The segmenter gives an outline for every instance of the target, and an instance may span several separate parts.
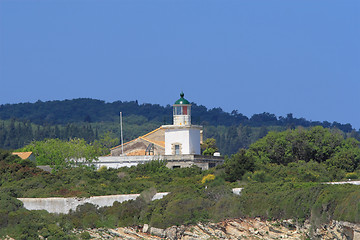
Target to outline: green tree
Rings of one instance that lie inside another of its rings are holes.
[[[90,144],[87,144],[84,139],[75,138],[68,141],[63,141],[59,139],[47,139],[43,141],[35,141],[19,150],[22,151],[31,151],[35,154],[37,163],[39,165],[48,165],[53,166],[57,168],[69,167],[75,164],[78,165],[83,165],[88,164],[97,159],[97,157],[101,155],[102,151]]]
[[[226,175],[225,179],[232,182],[238,180],[240,180],[244,174],[248,171],[253,171],[255,168],[254,159],[246,154],[246,150],[245,149],[241,149],[238,153],[231,155],[231,157],[226,159],[224,164],[225,166],[225,171]]]
[[[202,155],[210,155],[212,156],[216,151],[217,153],[218,149],[216,145],[216,140],[213,138],[209,138],[205,140],[206,141],[202,143],[204,144],[201,144]]]
[[[352,172],[358,168],[360,164],[360,153],[359,142],[356,140],[352,138],[345,140],[342,145],[337,147],[332,157],[326,161],[329,167],[334,167],[342,169],[346,171],[347,172]]]
[[[271,132],[266,136],[250,146],[249,150],[249,154],[253,156],[258,162],[265,163],[273,163],[286,165],[291,162],[296,162],[300,160],[307,162],[311,161],[324,162],[333,156],[336,151],[345,146],[344,143],[345,141],[342,135],[336,132],[333,132],[320,126],[318,126],[305,130],[300,128],[295,130],[289,130],[282,132]]]
[[[108,130],[99,140],[95,140],[93,145],[101,155],[106,155],[110,153],[110,148],[113,147],[117,144],[118,144],[118,139],[111,137],[111,134]]]

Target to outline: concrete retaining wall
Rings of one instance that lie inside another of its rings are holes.
[[[31,210],[45,210],[51,213],[60,213],[67,214],[71,210],[75,211],[77,207],[86,203],[90,203],[98,206],[99,207],[112,206],[115,201],[122,203],[123,201],[134,200],[141,195],[139,194],[125,194],[121,195],[96,196],[88,198],[77,198],[79,197],[65,198],[58,197],[50,198],[17,198],[24,203],[24,208]],[[170,192],[163,192],[161,193],[156,193],[153,197],[151,201],[161,199]],[[232,188],[233,194],[240,195],[243,188]]]
[[[347,184],[360,185],[360,181],[344,181],[342,182],[328,182],[325,184],[331,184],[335,185],[342,184]]]
[[[99,206],[97,207],[112,206],[115,201],[122,202],[130,200],[134,200],[141,195],[139,194],[129,194],[125,195],[116,195],[102,196],[98,196],[87,198],[59,198],[61,197],[53,198],[17,198],[23,202],[25,208],[29,210],[45,210],[51,213],[62,213],[67,214],[71,210],[76,210],[77,206],[82,205],[86,203],[90,203]],[[158,193],[153,196],[152,200],[156,200],[162,198],[169,193],[165,192],[163,193]]]

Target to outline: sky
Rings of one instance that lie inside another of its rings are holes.
[[[163,105],[172,104],[179,98],[179,92],[184,91],[186,99],[209,108],[219,107],[228,112],[235,110],[249,117],[257,113],[269,112],[281,117],[293,112],[294,117],[303,117],[308,120],[350,123],[356,130],[360,128],[359,94],[360,86],[360,0],[159,0],[0,0],[0,104],[84,98],[102,99],[108,102],[137,100],[141,103],[150,103]]]

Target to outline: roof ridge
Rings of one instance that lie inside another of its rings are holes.
[[[142,136],[140,136],[134,139],[123,144],[121,144],[116,146],[112,148],[109,149],[111,150],[121,147],[123,145],[123,146],[134,141],[138,139],[143,139],[148,141],[152,143],[154,143],[144,138],[151,134],[162,129],[162,127],[160,127]],[[160,146],[159,144],[156,145]]]
[[[146,137],[151,134],[162,129],[161,125],[160,127],[142,136],[139,137]]]

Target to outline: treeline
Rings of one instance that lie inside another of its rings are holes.
[[[112,138],[118,139],[116,145],[120,143],[119,114],[121,110],[124,114],[124,140],[128,141],[145,134],[157,128],[163,124],[172,124],[172,106],[168,105],[164,107],[156,104],[140,104],[136,101],[126,102],[117,101],[112,103],[91,99],[73,99],[75,100],[54,101],[30,103],[8,104],[0,106],[0,148],[7,149],[18,149],[28,144],[32,141],[39,141],[50,138],[57,138],[63,140],[78,138],[84,139],[89,143],[99,139],[103,135],[109,132]],[[236,152],[240,148],[247,148],[253,143],[264,136],[270,131],[282,131],[288,129],[294,129],[300,126],[307,128],[314,126],[321,126],[339,131],[346,137],[353,137],[360,141],[360,132],[353,129],[350,124],[308,121],[303,118],[294,118],[291,113],[284,117],[278,117],[273,114],[267,113],[255,114],[249,118],[234,110],[230,113],[225,112],[220,108],[207,109],[206,107],[193,104],[192,109],[192,123],[204,125],[204,138],[212,138],[216,139],[219,150],[223,155],[230,155]]]
[[[98,138],[97,129],[93,129],[90,124],[84,125],[78,125],[69,123],[65,125],[37,125],[33,124],[28,121],[25,122],[21,121],[15,121],[15,119],[12,119],[8,121],[0,121],[0,148],[7,149],[17,149],[29,144],[33,141],[39,141],[50,138],[56,138],[64,140],[75,138],[79,138],[84,139],[88,142],[92,142]]]
[[[172,121],[172,105],[162,106],[155,104],[148,103],[140,104],[136,101],[117,101],[110,103],[100,100],[82,98],[80,99],[58,101],[48,101],[46,102],[38,101],[34,103],[24,103],[0,105],[0,119],[5,120],[13,118],[24,121],[29,121],[40,125],[47,124],[64,124],[78,122],[99,122],[118,121],[120,111],[127,116],[134,115],[143,116],[149,121],[154,121],[163,124],[170,124]],[[351,123],[343,124],[336,122],[331,123],[326,121],[322,122],[318,121],[309,121],[303,118],[294,118],[291,112],[284,117],[264,112],[265,113],[255,114],[249,118],[235,110],[230,113],[224,111],[220,108],[209,109],[204,106],[192,103],[192,123],[197,124],[218,126],[220,125],[229,126],[246,125],[255,127],[268,126],[278,126],[293,127],[298,126],[309,127],[319,125],[328,128],[337,128],[347,133],[353,130]]]

